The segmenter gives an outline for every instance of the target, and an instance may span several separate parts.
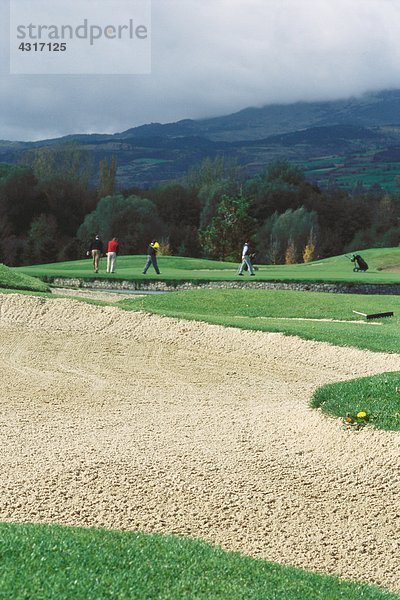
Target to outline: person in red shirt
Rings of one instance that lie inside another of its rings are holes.
[[[119,246],[117,238],[114,238],[108,242],[107,251],[107,273],[114,273],[115,271],[116,261],[117,255],[119,251]]]

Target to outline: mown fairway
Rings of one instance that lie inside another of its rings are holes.
[[[158,259],[161,275],[157,276],[151,266],[145,277],[142,272],[146,256],[119,256],[115,274],[106,274],[106,258],[101,258],[100,273],[94,275],[90,259],[25,267],[16,269],[33,276],[44,277],[67,277],[142,280],[154,279],[171,281],[210,281],[251,280],[247,273],[242,277],[237,276],[239,263],[234,263],[178,257],[162,256]],[[365,273],[353,273],[353,263],[344,255],[305,264],[289,265],[259,265],[253,280],[306,281],[389,283],[400,283],[400,248],[369,249],[361,252],[371,268]]]

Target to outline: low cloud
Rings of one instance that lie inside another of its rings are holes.
[[[8,74],[8,2],[0,0],[3,63],[0,72],[0,138],[28,140],[80,132],[115,132],[148,122],[165,122],[188,118],[199,118],[229,113],[250,106],[260,106],[271,103],[288,103],[300,100],[319,100],[343,98],[375,90],[400,87],[400,3],[395,0],[237,0],[152,0],[152,75],[68,76],[17,76]],[[128,61],[130,56],[121,56],[121,61]]]

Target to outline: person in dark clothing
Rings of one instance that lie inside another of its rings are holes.
[[[245,242],[243,247],[242,254],[242,262],[240,266],[238,274],[239,276],[243,276],[243,271],[246,265],[248,267],[248,271],[250,271],[250,275],[253,276],[255,275],[254,269],[252,263],[250,259],[250,247],[249,242]]]
[[[98,273],[99,268],[99,264],[100,258],[103,253],[103,243],[98,235],[97,234],[93,240],[90,243],[87,253],[88,256],[92,255],[93,263],[93,269],[95,273]]]
[[[153,240],[149,245],[147,249],[147,259],[143,272],[145,275],[150,265],[151,264],[152,264],[157,274],[161,274],[160,273],[157,262],[157,255],[159,248],[159,243],[155,240]]]

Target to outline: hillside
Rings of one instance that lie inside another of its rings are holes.
[[[299,102],[285,105],[281,104],[268,105],[260,108],[247,108],[236,113],[229,115],[210,119],[194,120],[189,119],[163,125],[156,123],[130,129],[117,135],[121,140],[134,136],[139,138],[161,136],[165,137],[188,136],[198,135],[214,141],[224,141],[229,142],[249,140],[260,140],[276,134],[281,134],[313,127],[325,127],[335,125],[350,124],[362,127],[373,127],[400,123],[399,111],[400,107],[400,90],[394,90],[365,95],[360,98],[354,98],[336,101],[314,102]]]
[[[223,156],[244,167],[249,176],[261,171],[267,163],[276,158],[286,158],[303,166],[309,178],[322,186],[332,179],[340,185],[352,187],[359,179],[367,186],[376,183],[389,190],[397,189],[396,177],[400,176],[400,90],[375,93],[346,100],[308,103],[302,102],[286,105],[271,105],[260,108],[248,108],[230,115],[200,120],[187,119],[173,123],[162,124],[158,123],[147,124],[114,134],[79,134],[35,142],[14,142],[0,141],[0,162],[23,162],[25,152],[40,147],[74,141],[90,153],[94,167],[93,180],[100,160],[116,155],[118,163],[117,179],[120,187],[142,186],[147,187],[184,176],[189,168],[207,157]]]

